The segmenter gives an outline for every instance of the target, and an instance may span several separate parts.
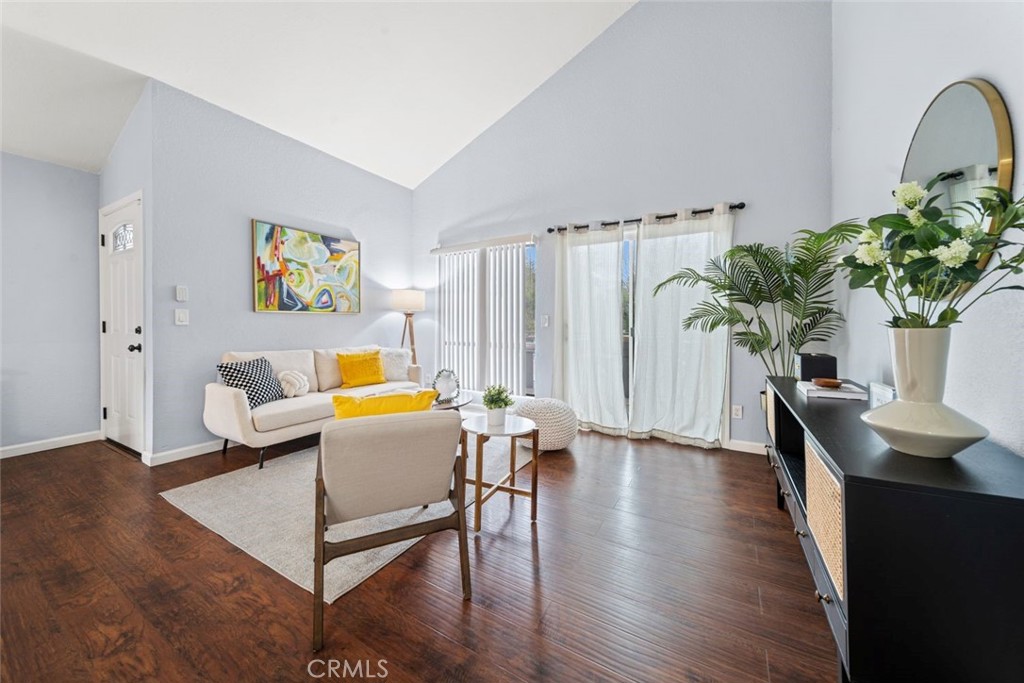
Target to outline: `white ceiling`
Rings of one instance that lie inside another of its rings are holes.
[[[1,33],[2,83],[1,97],[2,125],[0,132],[4,151],[92,172],[100,171],[129,114],[137,101],[146,79],[135,73],[5,28]]]
[[[45,60],[38,58],[46,46],[6,29],[3,35],[3,149],[93,171],[103,166],[114,139],[108,134],[111,126],[119,130],[132,106],[124,106],[124,95],[140,82],[126,71],[152,77],[405,186],[413,188],[551,76],[627,10],[634,2],[393,2],[61,3],[2,2],[3,26],[62,47]],[[68,49],[92,58],[76,63]],[[104,71],[95,59],[119,67]],[[59,140],[51,138],[56,128],[64,132]]]

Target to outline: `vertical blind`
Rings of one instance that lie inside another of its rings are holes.
[[[503,384],[514,394],[524,394],[528,388],[527,381],[526,278],[526,249],[532,243],[524,241],[439,253],[438,319],[440,359],[441,367],[451,369],[459,376],[463,388],[480,390],[491,384]]]
[[[526,336],[524,326],[525,274],[525,242],[490,247],[486,248],[486,266],[487,326],[486,331],[487,359],[487,370],[486,383],[491,384],[503,384],[514,394],[523,394],[525,390],[525,376],[524,365]]]
[[[475,388],[480,387],[483,380],[480,361],[481,301],[478,295],[482,273],[480,266],[480,253],[477,249],[443,254],[439,258],[438,312],[440,335],[440,367],[454,370],[465,387]]]

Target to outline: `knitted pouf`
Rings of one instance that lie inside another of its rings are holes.
[[[524,400],[516,406],[515,413],[519,416],[533,420],[537,425],[539,432],[539,451],[551,451],[563,449],[570,445],[577,435],[578,429],[578,419],[573,409],[560,400],[548,398]]]

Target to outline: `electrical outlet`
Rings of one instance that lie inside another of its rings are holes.
[[[175,289],[175,300],[178,302],[188,302],[189,296],[188,287],[183,285],[177,285]]]
[[[743,419],[743,405],[733,405],[731,412],[732,418],[737,419]]]

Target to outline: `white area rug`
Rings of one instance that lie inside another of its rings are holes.
[[[312,448],[266,461],[263,471],[255,465],[161,493],[167,501],[248,554],[312,593],[313,577],[315,476],[317,449]],[[331,603],[369,577],[420,539],[415,539],[335,559],[325,567],[325,602]],[[450,513],[452,507],[445,501],[428,507],[386,514],[333,526],[326,537],[332,541],[360,536],[410,523],[444,516]],[[497,481],[508,469],[508,440],[489,441],[484,450],[484,481]],[[520,447],[516,464],[519,469],[531,462],[531,450]],[[467,472],[475,472],[474,447],[472,442]],[[473,499],[471,486],[467,491],[467,504]]]

